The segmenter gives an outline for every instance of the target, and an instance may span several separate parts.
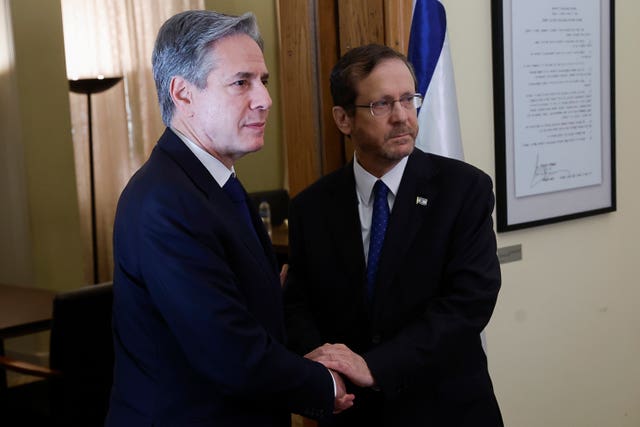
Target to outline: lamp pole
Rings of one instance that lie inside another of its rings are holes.
[[[88,143],[89,159],[90,196],[91,218],[92,257],[93,266],[93,284],[99,283],[98,258],[96,206],[95,185],[94,156],[92,121],[92,110],[91,95],[102,92],[112,87],[120,81],[123,77],[99,77],[95,78],[75,79],[69,79],[69,87],[72,93],[86,94],[87,102]]]

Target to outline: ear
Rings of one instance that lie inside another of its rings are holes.
[[[190,117],[192,114],[191,109],[192,99],[191,84],[181,76],[174,76],[171,81],[170,86],[170,95],[177,111],[179,111],[183,116]]]
[[[348,115],[344,108],[340,106],[334,106],[332,110],[334,120],[339,130],[345,135],[350,136],[352,128],[352,117]]]

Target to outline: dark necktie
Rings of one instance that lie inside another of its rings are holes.
[[[222,188],[230,198],[236,208],[237,212],[241,215],[242,220],[246,223],[255,234],[255,230],[247,203],[246,194],[244,189],[239,180],[238,180],[233,173]]]
[[[387,227],[390,212],[387,197],[389,189],[381,180],[377,180],[373,188],[374,200],[371,226],[370,229],[370,237],[367,268],[367,289],[369,301],[373,302],[374,287],[378,265]]]

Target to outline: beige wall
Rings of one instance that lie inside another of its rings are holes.
[[[65,70],[60,2],[35,0],[0,0],[2,35],[0,42],[0,79],[2,100],[0,104],[0,207],[0,283],[31,286],[57,290],[77,288],[83,284],[80,229],[69,115],[68,87]],[[7,352],[34,353],[48,348],[48,333],[41,333],[4,341]]]
[[[636,166],[640,155],[640,128],[637,123],[640,94],[640,56],[637,51],[640,40],[640,3],[635,0],[620,0],[616,2],[616,131],[618,212],[497,235],[499,247],[522,243],[524,260],[503,265],[503,286],[495,313],[487,330],[488,349],[491,373],[507,426],[527,427],[606,426],[640,426],[640,308],[640,289],[638,275],[640,224],[640,200],[637,185],[640,180],[640,169]],[[495,176],[494,153],[490,0],[442,0],[448,15],[448,26],[455,72],[466,160]]]
[[[270,112],[265,137],[265,147],[258,152],[248,155],[241,159],[236,165],[239,176],[248,191],[257,191],[280,188],[284,187],[285,178],[284,167],[284,157],[282,143],[280,98],[279,93],[279,70],[277,25],[275,0],[205,0],[205,8],[219,12],[237,15],[250,11],[256,15],[257,19],[265,45],[264,52],[266,64],[270,73],[269,86],[269,92],[273,102],[273,106]]]
[[[26,189],[26,175],[24,167],[24,152],[21,141],[21,130],[15,124],[19,122],[17,83],[15,72],[15,56],[10,12],[8,0],[0,0],[0,203],[3,207],[0,211],[0,283],[33,283],[33,269],[29,258],[30,248],[28,238],[28,227]]]
[[[68,90],[64,61],[60,1],[20,0],[4,0],[0,4],[5,13],[5,23],[11,23],[10,35],[14,44],[1,42],[2,56],[9,59],[9,65],[15,60],[13,72],[9,66],[2,70],[3,98],[0,114],[2,118],[2,176],[8,175],[1,185],[2,220],[0,246],[0,283],[22,284],[53,289],[67,289],[80,286],[82,282],[82,270],[78,211],[69,115]]]

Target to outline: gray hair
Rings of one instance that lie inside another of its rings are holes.
[[[217,64],[206,55],[218,40],[237,34],[245,34],[254,39],[262,51],[263,43],[254,14],[249,12],[239,16],[232,16],[206,10],[190,10],[175,15],[167,20],[160,29],[156,39],[152,57],[153,74],[164,124],[170,126],[175,107],[170,94],[170,86],[172,78],[176,76],[181,76],[200,89],[204,89],[207,84],[207,77]]]

